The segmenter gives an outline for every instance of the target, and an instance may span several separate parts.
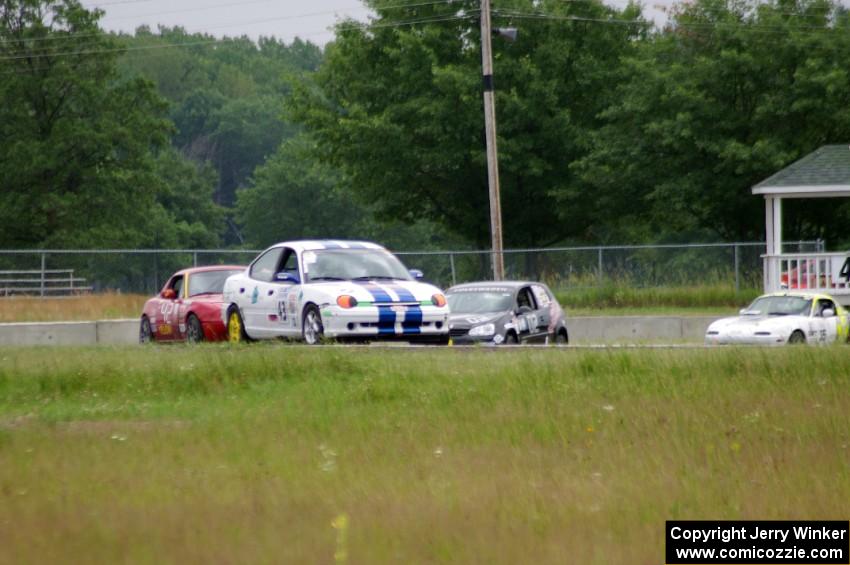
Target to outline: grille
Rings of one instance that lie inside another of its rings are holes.
[[[452,337],[458,337],[467,335],[469,331],[468,329],[450,329],[449,334]]]

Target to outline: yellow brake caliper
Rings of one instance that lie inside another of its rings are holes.
[[[241,341],[241,327],[238,314],[235,311],[231,313],[228,326],[229,341],[235,343]]]

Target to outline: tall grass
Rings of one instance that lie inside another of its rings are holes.
[[[454,350],[396,351],[337,348],[314,349],[261,344],[243,349],[219,346],[106,349],[0,349],[0,562],[333,562],[335,554],[351,563],[662,563],[665,519],[845,519],[850,487],[850,357],[843,348],[696,351]]]
[[[583,309],[640,309],[675,308],[688,309],[739,308],[747,304],[760,294],[762,290],[755,288],[743,288],[737,293],[732,284],[720,283],[690,286],[637,287],[621,282],[609,282],[600,286],[565,288],[559,288],[556,292],[559,301],[568,308]]]
[[[143,295],[114,293],[107,293],[75,296],[46,298],[36,297],[16,297],[0,298],[0,322],[72,321],[81,321],[139,317],[143,306],[148,297]]]

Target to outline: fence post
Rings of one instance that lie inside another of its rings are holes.
[[[600,286],[602,284],[603,276],[603,251],[602,247],[598,247],[598,281]]]
[[[453,253],[449,253],[450,266],[451,268],[452,286],[456,286],[456,272],[454,259],[454,255]]]
[[[41,252],[41,271],[40,292],[40,296],[43,297],[45,296],[46,272],[46,254]]]
[[[740,291],[739,265],[739,247],[736,243],[734,246],[734,263],[735,285],[735,292],[737,295]]]
[[[193,252],[193,267],[197,267],[198,264],[197,259],[197,251]]]

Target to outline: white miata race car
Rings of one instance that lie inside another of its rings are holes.
[[[244,272],[229,277],[224,284],[222,314],[230,341],[281,337],[302,339],[309,344],[319,343],[323,338],[448,343],[448,306],[443,294],[437,287],[415,280],[423,275],[416,270],[408,271],[395,256],[377,244],[357,241],[320,240],[284,242],[274,245],[260,254]]]
[[[741,311],[740,316],[721,319],[714,322],[707,328],[705,339],[706,344],[746,344],[777,345],[799,343],[821,343],[846,342],[848,338],[848,312],[829,295],[803,292],[786,292],[765,295],[758,298],[749,306]]]

